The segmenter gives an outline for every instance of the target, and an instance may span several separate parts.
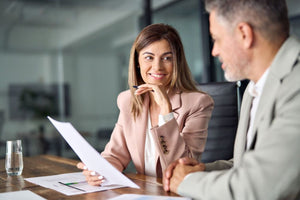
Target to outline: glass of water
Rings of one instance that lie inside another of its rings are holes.
[[[22,147],[21,140],[15,140],[13,141],[7,141],[6,144],[6,155],[5,166],[7,174],[11,176],[20,175],[22,174],[23,168],[23,162]]]

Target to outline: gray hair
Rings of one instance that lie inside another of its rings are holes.
[[[287,6],[285,0],[205,0],[205,7],[208,12],[215,11],[218,18],[222,19],[226,24],[230,24],[235,27],[239,22],[245,22],[249,24],[253,29],[257,30],[267,39],[273,41],[279,38],[283,37],[287,37],[289,34],[289,24]]]

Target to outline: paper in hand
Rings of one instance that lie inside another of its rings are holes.
[[[134,183],[114,167],[97,152],[79,133],[72,125],[71,123],[67,122],[60,122],[55,120],[48,116],[48,118],[51,122],[56,128],[77,155],[81,160],[88,168],[88,169],[96,172],[101,175],[105,177],[106,181],[101,185],[120,185],[126,187],[139,188],[139,186]]]

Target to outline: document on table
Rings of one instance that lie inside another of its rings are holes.
[[[81,172],[77,172],[73,173],[69,173],[56,175],[37,177],[30,178],[26,178],[25,180],[38,185],[42,186],[46,188],[52,189],[69,196],[71,195],[75,195],[93,192],[102,191],[111,189],[120,188],[120,185],[97,186],[92,186],[87,183],[84,176]]]
[[[67,122],[60,122],[55,120],[50,117],[47,117],[71,147],[84,164],[86,165],[88,169],[96,172],[104,177],[106,181],[101,185],[104,186],[114,185],[119,185],[119,187],[127,187],[138,188],[140,187],[115,168],[96,151],[79,133],[72,125],[71,123]]]
[[[180,197],[164,196],[147,195],[131,194],[125,194],[112,198],[108,199],[111,200],[191,200],[190,198],[184,197]]]
[[[21,190],[23,191],[18,191],[10,192],[0,193],[0,199],[11,200],[46,200],[46,199],[28,190]]]

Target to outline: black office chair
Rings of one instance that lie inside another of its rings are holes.
[[[208,136],[205,149],[202,155],[201,161],[205,163],[210,162],[217,160],[225,160],[233,158],[233,150],[236,132],[238,123],[239,113],[239,84],[235,82],[216,82],[214,83],[207,83],[199,84],[198,88],[203,91],[209,94],[213,99],[215,104],[211,119],[209,123],[208,130]]]

